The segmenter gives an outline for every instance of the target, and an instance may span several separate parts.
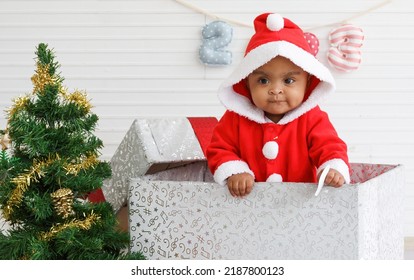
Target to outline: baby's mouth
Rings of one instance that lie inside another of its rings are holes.
[[[268,102],[270,103],[274,103],[279,104],[280,103],[287,102],[285,100],[271,99],[269,99]]]

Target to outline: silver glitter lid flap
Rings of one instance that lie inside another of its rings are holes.
[[[151,174],[160,171],[172,168],[197,161],[204,161],[205,159],[202,149],[190,123],[187,118],[179,117],[175,118],[147,118],[137,119],[135,123],[140,138],[146,150],[146,154],[151,165],[146,173],[147,174]]]

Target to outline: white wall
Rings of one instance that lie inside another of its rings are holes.
[[[32,90],[30,78],[34,70],[34,51],[37,44],[42,41],[54,48],[67,86],[71,89],[85,89],[92,100],[94,111],[100,118],[99,129],[96,133],[104,142],[103,159],[109,160],[135,117],[140,116],[220,116],[224,111],[216,97],[216,89],[241,58],[246,43],[254,29],[233,24],[234,37],[228,49],[233,52],[234,62],[231,66],[217,68],[203,66],[197,58],[202,27],[213,19],[185,7],[173,0],[137,0],[133,1],[97,0],[76,1],[64,0],[24,1],[18,0],[8,1],[0,0],[0,111],[12,105],[12,99]],[[348,142],[351,162],[405,164],[407,177],[405,209],[405,235],[414,236],[414,10],[414,3],[410,0],[394,0],[393,2],[369,14],[351,21],[365,31],[366,39],[363,49],[363,63],[360,69],[350,74],[342,74],[334,71],[338,90],[323,106],[329,113],[339,133]],[[246,0],[187,0],[187,2],[220,16],[250,24],[255,16],[262,12],[275,11],[293,20],[305,29],[341,21],[378,4],[381,0],[318,1],[294,0],[290,1],[278,0],[269,1]],[[321,48],[318,57],[326,64],[327,39],[332,26],[311,30],[320,38]],[[0,128],[6,126],[5,114],[0,114]]]

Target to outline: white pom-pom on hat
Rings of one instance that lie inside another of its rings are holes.
[[[277,157],[279,149],[277,142],[273,141],[269,141],[263,146],[262,151],[263,155],[268,159],[271,160],[275,159]]]
[[[266,25],[269,30],[274,31],[278,31],[284,28],[284,20],[282,16],[278,14],[269,14],[266,20]]]

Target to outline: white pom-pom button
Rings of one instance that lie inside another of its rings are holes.
[[[274,173],[268,177],[266,181],[267,182],[283,182],[283,179],[281,175],[276,173]]]
[[[266,21],[266,25],[269,30],[274,31],[278,31],[284,28],[284,20],[282,16],[278,14],[269,14]]]
[[[262,149],[263,154],[267,159],[272,160],[276,158],[278,154],[279,148],[278,143],[274,141],[270,141],[266,143],[265,144]]]

